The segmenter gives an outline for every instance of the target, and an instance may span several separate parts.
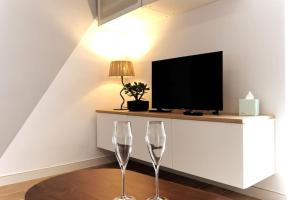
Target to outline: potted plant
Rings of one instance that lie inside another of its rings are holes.
[[[149,101],[144,101],[143,98],[144,94],[146,94],[150,89],[147,85],[146,83],[139,82],[135,82],[132,84],[133,83],[128,83],[124,85],[124,90],[127,95],[134,98],[134,100],[132,101],[127,101],[127,107],[129,111],[147,111],[149,108]]]

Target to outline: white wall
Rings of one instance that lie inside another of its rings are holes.
[[[282,108],[284,100],[284,43],[283,4],[281,0],[266,0],[262,1],[256,0],[219,0],[217,2],[169,20],[168,29],[160,40],[153,49],[145,57],[138,61],[137,65],[148,67],[138,67],[138,75],[150,81],[150,61],[154,60],[221,50],[225,51],[224,52],[224,111],[238,113],[238,98],[245,96],[250,89],[262,101],[261,109],[262,113],[276,114],[280,112]]]
[[[92,22],[95,15],[95,0],[42,0],[44,1],[30,0],[23,1],[15,0],[1,0],[0,3],[0,114],[0,153],[0,157],[19,130],[53,80],[56,75],[76,46],[82,36]]]
[[[291,200],[296,200],[300,199],[299,188],[300,170],[300,159],[299,155],[300,149],[299,142],[300,144],[300,128],[299,124],[300,100],[300,92],[299,88],[300,82],[299,76],[300,72],[299,48],[300,42],[300,37],[299,39],[300,31],[299,23],[300,13],[299,11],[300,7],[300,1],[285,1],[285,43],[286,74],[286,129],[288,130],[285,139],[287,149],[284,155],[289,155],[285,157],[285,169],[284,174],[286,178],[287,185],[288,199]]]
[[[107,82],[108,66],[106,60],[100,58],[87,49],[87,44],[92,36],[97,30],[97,24],[95,21],[85,36],[68,59],[21,129],[0,160],[0,176],[46,168],[77,162],[100,157],[104,155],[96,147],[96,127],[95,108],[102,106],[109,108],[118,103],[118,97],[112,98],[106,94],[106,89],[102,87]],[[118,87],[111,87],[107,88],[113,92],[116,88],[115,94],[118,94]]]

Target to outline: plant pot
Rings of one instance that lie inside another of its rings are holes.
[[[149,108],[149,101],[127,101],[127,107],[129,111],[147,111]]]

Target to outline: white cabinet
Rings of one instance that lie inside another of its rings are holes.
[[[163,159],[162,165],[175,170],[207,179],[239,188],[246,188],[274,174],[275,170],[274,164],[275,159],[274,154],[275,150],[274,143],[274,119],[269,116],[243,117],[230,115],[194,117],[196,116],[184,116],[181,114],[168,114],[141,112],[111,111],[98,111],[97,124],[97,146],[100,148],[113,151],[111,139],[113,128],[113,122],[124,120],[131,121],[133,137],[133,146],[132,157],[143,161],[150,162],[150,159],[145,142],[146,125],[147,121],[164,121],[167,138],[166,150]]]
[[[138,8],[142,6],[142,0],[98,0],[98,14],[99,24],[103,24],[107,22],[123,15]]]
[[[273,120],[265,120],[262,124],[255,121],[245,124],[221,123],[215,122],[198,122],[186,120],[172,120],[173,152],[173,169],[222,183],[240,188],[246,188],[271,175],[274,173],[274,128]]]
[[[173,168],[180,171],[184,171],[194,175],[235,186],[240,186],[243,175],[242,164],[242,148],[243,144],[242,139],[242,125],[238,124],[207,122],[198,122],[186,120],[187,121],[179,120],[173,120],[173,151],[174,155],[173,162]]]
[[[134,140],[133,139],[133,144],[132,157],[136,158],[137,159],[149,162],[151,162],[150,158],[145,141],[146,127],[147,121],[162,121],[164,122],[165,130],[167,138],[166,143],[166,148],[163,156],[161,165],[167,167],[171,168],[172,166],[172,147],[171,126],[171,120],[169,119],[157,118],[143,117],[133,116],[129,116],[128,119],[132,124],[132,129]]]
[[[114,151],[112,143],[112,137],[114,126],[114,121],[131,121],[133,140],[132,157],[144,161],[151,162],[150,158],[145,141],[146,127],[147,121],[162,121],[164,122],[167,139],[166,147],[167,147],[163,156],[161,165],[167,167],[172,168],[172,149],[171,144],[172,146],[171,135],[171,123],[170,125],[171,120],[167,119],[158,118],[140,117],[120,115],[99,113],[97,116],[97,146],[100,148],[111,151]]]
[[[97,147],[99,147],[106,150],[113,151],[114,151],[114,149],[112,143],[112,137],[114,129],[114,121],[127,121],[127,116],[123,116],[112,114],[104,114],[100,113],[98,114],[97,115]]]

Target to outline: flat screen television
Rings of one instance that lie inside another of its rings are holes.
[[[223,51],[215,52],[189,56],[175,58],[155,61],[152,62],[152,107],[158,109],[176,109],[199,110],[209,110],[218,111],[223,110]]]

